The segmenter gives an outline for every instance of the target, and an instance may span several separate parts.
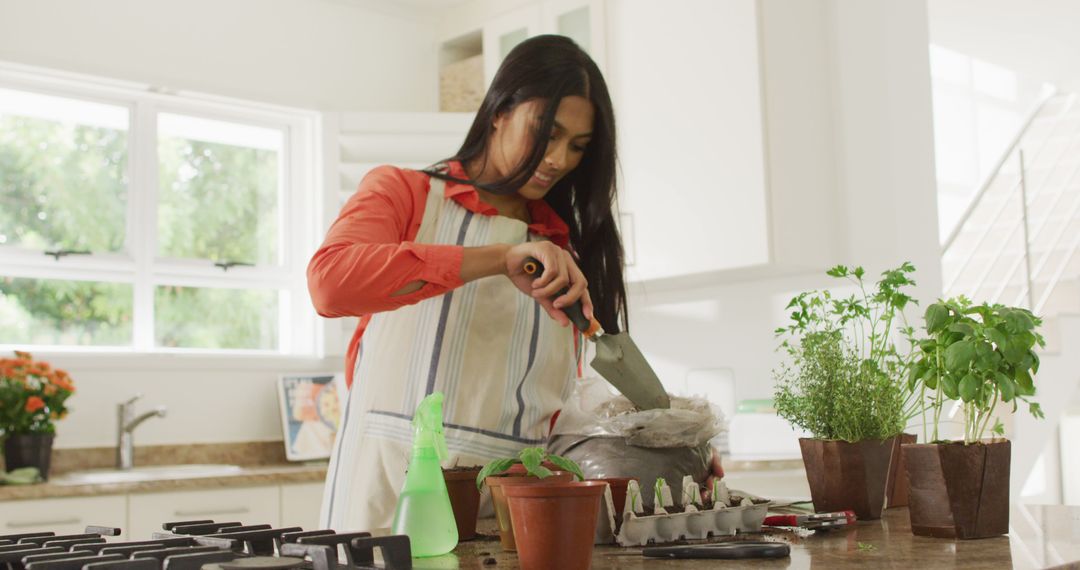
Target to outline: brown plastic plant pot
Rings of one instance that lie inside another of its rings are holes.
[[[476,485],[476,479],[482,467],[477,467],[469,469],[442,470],[457,525],[459,541],[472,540],[476,535],[476,528],[480,497],[480,493]]]
[[[989,442],[964,445],[961,441],[938,444],[907,444],[902,447],[910,483],[909,514],[913,534],[921,536],[960,539],[986,538],[1006,534],[1009,529],[1009,492],[1011,457],[1011,444],[1007,439]]]
[[[514,533],[506,499],[503,491],[505,487],[539,485],[570,482],[574,477],[572,473],[561,471],[553,471],[552,475],[542,479],[522,474],[516,474],[508,472],[504,475],[486,477],[485,482],[491,490],[492,501],[496,515],[501,545],[504,551],[516,551]]]
[[[596,523],[600,510],[600,502],[607,484],[603,481],[586,481],[527,486],[511,486],[504,489],[508,502],[516,539],[518,543],[518,555],[522,570],[544,570],[557,568],[561,570],[588,570],[591,565]]]
[[[890,468],[886,485],[886,508],[903,507],[909,505],[909,482],[901,448],[902,444],[914,444],[917,439],[917,435],[904,433],[898,436],[894,442],[892,454],[890,461]]]
[[[837,440],[827,440],[800,438],[800,444],[814,508],[818,512],[854,511],[859,519],[868,520],[879,519],[884,505],[886,481],[890,466],[894,438],[883,440],[866,440],[853,443]]]
[[[614,508],[614,512],[617,522],[621,520],[622,514],[624,508],[628,483],[632,480],[638,480],[638,477],[601,477],[588,480],[602,481],[608,483],[611,489]]]

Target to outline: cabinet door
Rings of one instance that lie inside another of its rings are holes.
[[[281,526],[299,526],[306,530],[320,529],[319,517],[325,483],[316,483],[281,485]]]
[[[588,53],[603,71],[605,67],[606,47],[604,0],[546,0],[542,5],[542,14],[541,33],[563,35],[572,39]]]
[[[82,534],[87,525],[119,527],[126,530],[126,496],[121,495],[108,496],[21,500],[0,502],[0,534],[21,534],[35,532],[53,531],[58,534]]]
[[[133,541],[150,539],[152,533],[162,529],[162,523],[173,521],[210,519],[219,522],[237,521],[247,525],[262,524],[280,525],[280,499],[278,486],[247,488],[230,488],[201,491],[135,494],[129,496],[129,535]]]
[[[483,46],[485,78],[485,85],[490,85],[495,73],[505,57],[513,48],[523,41],[540,33],[541,25],[541,8],[537,5],[531,5],[509,12],[493,19],[485,24],[483,30]]]

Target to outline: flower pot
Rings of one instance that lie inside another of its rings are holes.
[[[487,477],[485,482],[491,490],[492,500],[498,525],[501,545],[504,551],[516,551],[515,538],[504,490],[504,487],[538,485],[571,482],[573,474],[562,471],[554,471],[552,476],[542,479],[521,474],[512,474]]]
[[[443,469],[444,477],[457,526],[459,541],[472,540],[476,535],[476,528],[480,497],[480,493],[476,485],[476,479],[482,467],[472,467],[472,468]]]
[[[47,480],[51,462],[51,456],[54,434],[11,434],[6,437],[4,444],[5,467],[7,471],[25,467],[37,467],[43,479]]]
[[[591,480],[602,481],[608,483],[611,489],[614,507],[614,511],[617,519],[621,519],[626,499],[628,482],[632,480],[639,480],[635,477],[604,477],[588,479]]]
[[[518,545],[518,555],[522,570],[544,570],[556,568],[567,570],[587,570],[591,565],[595,529],[600,509],[600,503],[606,484],[601,481],[587,481],[525,486],[510,486],[504,488]]]
[[[893,450],[891,455],[888,479],[886,486],[886,508],[902,507],[909,505],[909,482],[901,448],[901,444],[915,444],[917,436],[913,434],[902,433],[894,441]]]
[[[837,440],[799,439],[814,507],[817,512],[832,512],[852,509],[859,519],[879,519],[884,505],[886,480],[889,470],[894,438],[883,440],[867,440],[853,443]]]
[[[920,536],[966,539],[990,537],[1005,534],[1009,531],[1009,495],[1011,452],[1011,443],[1007,439],[989,442],[964,445],[961,441],[938,444],[907,444],[902,446],[910,485],[909,509],[912,532]]]

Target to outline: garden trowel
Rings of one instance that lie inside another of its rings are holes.
[[[606,334],[595,319],[587,319],[583,313],[581,304],[579,300],[572,305],[562,309],[584,336],[596,344],[596,353],[590,365],[641,410],[660,408],[670,408],[670,400],[659,379],[636,345],[627,333]],[[523,266],[524,272],[529,275],[539,277],[544,271],[543,265],[535,258],[527,258]],[[564,295],[565,289],[556,296]]]

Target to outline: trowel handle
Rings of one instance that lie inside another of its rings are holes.
[[[598,321],[594,319],[588,319],[584,316],[580,299],[572,304],[561,309],[569,318],[574,325],[588,338],[592,337],[603,330]],[[523,263],[523,270],[526,274],[534,277],[538,277],[544,273],[544,265],[538,260],[529,256]],[[568,288],[565,288],[555,295],[556,299],[568,292]]]

